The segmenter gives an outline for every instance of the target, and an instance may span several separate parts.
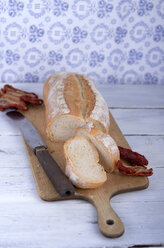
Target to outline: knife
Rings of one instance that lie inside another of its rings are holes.
[[[75,191],[74,187],[70,181],[63,172],[57,164],[53,158],[48,151],[46,145],[42,139],[40,135],[31,122],[23,116],[20,112],[16,111],[11,111],[6,113],[8,117],[17,122],[19,128],[24,137],[25,140],[29,146],[33,151],[37,157],[39,161],[45,172],[54,186],[56,190],[59,194],[62,197],[66,197],[74,195]]]

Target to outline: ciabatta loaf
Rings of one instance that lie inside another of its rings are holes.
[[[106,172],[105,172],[103,167],[98,163],[99,159],[99,157],[98,153],[96,149],[90,141],[85,137],[77,136],[78,137],[71,138],[67,140],[64,144],[64,152],[66,160],[66,167],[65,172],[66,174],[75,186],[79,188],[94,188],[98,187],[104,183],[107,179]]]
[[[91,121],[101,130],[107,134],[109,127],[109,118],[108,107],[105,101],[97,89],[93,81],[83,75],[79,74],[70,73],[62,72],[58,72],[48,78],[44,86],[43,97],[46,109],[46,116],[47,134],[49,138],[53,141],[64,141],[73,136],[75,129],[79,126],[81,122],[87,122]]]
[[[111,172],[116,168],[116,164],[119,159],[120,159],[120,155],[118,147],[114,140],[109,134],[105,133],[104,133],[95,126],[94,123],[90,122],[91,123],[82,123],[79,128],[77,128],[75,132],[75,136],[84,136],[88,138],[94,145],[97,149],[99,153],[100,158],[100,162],[104,167],[107,172]]]

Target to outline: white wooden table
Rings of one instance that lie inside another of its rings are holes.
[[[115,85],[98,87],[106,100],[111,111],[126,138],[133,149],[143,154],[148,158],[150,165],[154,170],[154,175],[149,178],[150,184],[148,189],[144,190],[121,194],[114,197],[111,201],[112,206],[124,223],[125,229],[125,233],[121,237],[114,239],[104,237],[99,231],[97,224],[97,216],[96,211],[90,203],[80,200],[75,200],[55,202],[46,202],[41,200],[38,195],[22,139],[19,130],[11,124],[3,112],[0,112],[0,248],[69,248],[77,248],[137,247],[164,247],[164,85]],[[42,92],[43,84],[15,84],[15,87],[37,93],[42,98]]]

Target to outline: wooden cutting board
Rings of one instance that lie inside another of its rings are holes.
[[[136,177],[122,175],[117,171],[113,172],[115,173],[108,174],[108,178],[104,185],[96,189],[92,189],[88,190],[84,189],[76,189],[76,192],[74,196],[66,199],[82,199],[86,200],[90,202],[94,205],[97,210],[98,218],[98,225],[100,230],[105,236],[113,238],[118,237],[123,234],[124,230],[123,224],[118,216],[114,211],[110,205],[110,198],[117,194],[134,190],[138,190],[147,188],[149,183],[147,177],[136,176]],[[44,106],[32,107],[30,105],[30,110],[22,112],[33,124],[41,135],[43,139],[47,145],[49,151],[60,167],[64,172],[65,164],[65,160],[63,152],[63,143],[56,143],[52,142],[47,138],[45,130],[45,110]],[[64,200],[67,198],[61,198],[54,188],[49,179],[43,170],[33,152],[25,142],[27,152],[30,162],[33,174],[39,195],[43,200],[48,201]],[[110,129],[109,133],[115,140],[118,145],[123,147],[130,148],[127,142],[111,114],[109,112],[111,122]]]

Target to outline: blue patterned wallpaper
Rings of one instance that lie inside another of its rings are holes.
[[[28,0],[24,1],[20,0],[0,0],[0,80],[7,83],[14,82],[44,82],[47,77],[56,71],[69,71],[83,73],[91,77],[99,84],[111,84],[116,83],[127,84],[164,84],[164,0],[69,0]]]

